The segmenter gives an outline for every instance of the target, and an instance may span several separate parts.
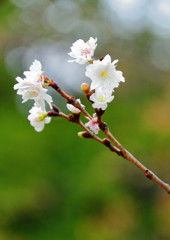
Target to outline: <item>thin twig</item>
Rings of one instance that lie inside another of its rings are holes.
[[[67,115],[61,112],[56,113],[55,111],[49,111],[48,114],[49,117],[57,117],[59,116],[77,124],[90,135],[91,138],[95,140],[109,148],[111,151],[116,153],[117,155],[122,156],[122,154],[120,150],[116,147],[111,144],[109,139],[104,138],[106,139],[102,139],[98,137],[89,130],[82,122],[79,118],[78,116],[78,118],[73,114],[71,114]]]
[[[120,156],[122,156],[122,154],[120,150],[111,144],[109,140],[105,138],[106,139],[102,139],[98,137],[94,134],[80,121],[78,123],[79,127],[80,126],[87,132],[90,134],[93,139],[101,143],[102,144],[103,144],[108,147],[111,151],[116,153]]]
[[[140,162],[130,153],[122,146],[119,142],[111,133],[106,123],[103,122],[101,116],[98,115],[98,120],[99,126],[100,128],[107,137],[113,142],[116,147],[115,146],[111,145],[108,139],[104,140],[101,139],[89,131],[89,129],[85,127],[83,123],[80,121],[76,122],[87,132],[90,133],[93,139],[103,144],[108,147],[109,147],[110,150],[115,152],[120,156],[131,162],[141,170],[145,175],[148,178],[157,184],[170,194],[170,185],[162,181],[157,175],[147,168]],[[67,100],[67,102],[71,104],[77,108],[86,116],[90,119],[92,119],[92,117],[81,105],[75,98],[70,96],[61,89],[59,87],[54,81],[51,81],[49,85],[50,86],[56,90],[59,94]],[[68,119],[69,120],[67,115],[63,114],[65,115],[60,115],[60,116]]]
[[[77,108],[80,109],[81,112],[90,119],[92,119],[91,115],[84,109],[81,105],[74,97],[70,96],[57,85],[57,83],[52,80],[51,81],[49,84],[49,86],[50,86],[58,92],[61,96],[67,100],[67,102],[73,105]]]
[[[170,194],[170,185],[161,180],[158,176],[146,167],[140,162],[130,153],[125,149],[111,133],[108,128],[104,131],[104,133],[120,150],[122,152],[125,159],[131,162],[139,168],[145,175],[148,178],[159,185],[160,186]]]
[[[146,167],[140,162],[130,153],[126,150],[112,134],[109,129],[106,123],[103,122],[100,113],[99,115],[96,109],[96,112],[98,119],[99,126],[100,128],[103,132],[114,144],[122,153],[123,157],[127,160],[131,162],[139,168],[145,175],[148,178],[156,183],[164,189],[169,193],[170,193],[170,185],[164,182],[158,177],[157,177],[155,173],[154,173]]]

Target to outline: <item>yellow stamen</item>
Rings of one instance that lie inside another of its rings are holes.
[[[99,98],[99,102],[104,102],[104,97],[103,96]]]
[[[32,97],[36,97],[38,94],[38,92],[34,91],[29,91],[29,93]]]
[[[101,77],[106,77],[107,76],[107,72],[102,72],[101,75]]]
[[[45,117],[46,118],[48,114],[47,113],[45,114],[41,112],[38,112],[39,116],[36,118],[35,119],[36,123],[37,122],[45,121]]]

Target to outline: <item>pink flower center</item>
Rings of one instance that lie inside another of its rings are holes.
[[[81,51],[81,55],[84,56],[84,54],[87,59],[87,55],[90,54],[91,54],[91,53],[90,49],[85,49]]]

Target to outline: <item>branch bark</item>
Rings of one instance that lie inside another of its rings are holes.
[[[170,185],[161,180],[158,176],[146,167],[130,153],[126,150],[112,134],[109,129],[106,123],[103,122],[101,116],[97,114],[99,126],[102,131],[111,141],[115,146],[113,146],[107,138],[102,140],[103,139],[101,139],[95,135],[87,128],[85,126],[79,119],[75,121],[75,122],[91,135],[91,138],[99,142],[109,148],[109,149],[125,159],[129,161],[139,168],[145,175],[146,177],[154,182],[162,188],[169,193],[170,193]],[[77,108],[86,116],[90,119],[92,119],[92,117],[81,105],[74,97],[70,96],[61,89],[55,82],[51,80],[49,84],[52,88],[56,90],[60,95],[66,99],[68,103],[72,104],[73,106]],[[65,118],[70,121],[70,120],[67,115],[61,113],[57,116],[60,116]]]
[[[147,178],[151,180],[157,184],[170,194],[170,185],[161,180],[158,176],[146,167],[130,153],[125,149],[111,133],[108,128],[104,131],[104,133],[117,147],[123,154],[123,157],[127,160],[134,164],[136,166],[144,173]]]

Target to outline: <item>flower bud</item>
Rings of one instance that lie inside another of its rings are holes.
[[[103,144],[108,147],[112,146],[111,145],[111,143],[109,139],[105,138],[103,140]]]
[[[92,137],[88,132],[84,131],[85,132],[78,132],[78,136],[82,138],[92,138]]]
[[[88,83],[82,83],[81,88],[84,93],[88,93],[90,89],[90,87]]]
[[[90,98],[91,94],[90,87],[88,83],[83,83],[81,86],[82,91],[84,92],[88,100]]]
[[[68,114],[67,116],[69,121],[74,123],[78,123],[80,117],[80,113],[74,114],[75,113],[71,114]]]

